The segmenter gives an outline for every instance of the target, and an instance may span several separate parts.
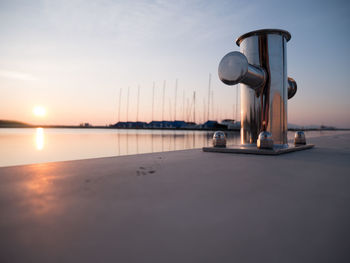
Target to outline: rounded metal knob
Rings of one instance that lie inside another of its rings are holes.
[[[289,77],[288,78],[288,99],[291,99],[296,94],[297,90],[297,84],[295,80],[293,78]]]
[[[249,86],[254,89],[261,87],[265,84],[266,79],[266,75],[265,70],[257,66],[249,64],[247,59],[245,55],[240,52],[235,51],[227,54],[223,57],[219,65],[218,72],[219,77],[222,82],[228,85],[234,85],[239,83],[243,83]]]
[[[242,53],[238,52],[230,52],[223,57],[219,65],[218,73],[220,78],[222,82],[228,85],[233,85],[237,84],[243,79],[246,74],[248,70],[248,61],[247,59]]]
[[[213,146],[216,147],[226,147],[226,136],[224,132],[220,131],[216,131],[213,136]]]
[[[294,144],[297,145],[305,145],[306,143],[305,133],[302,131],[296,131],[295,133],[294,140]]]
[[[257,147],[260,149],[273,149],[274,144],[273,143],[272,135],[271,133],[266,131],[261,131],[258,137],[257,143]]]

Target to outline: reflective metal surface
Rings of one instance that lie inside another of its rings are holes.
[[[226,147],[226,136],[224,132],[220,131],[216,131],[213,136],[213,146],[216,147]]]
[[[222,153],[239,154],[244,154],[265,155],[277,155],[299,151],[310,149],[311,149],[315,146],[313,144],[297,145],[289,144],[288,147],[274,147],[270,149],[257,148],[256,145],[251,145],[245,144],[247,145],[241,145],[234,147],[204,147],[202,148],[204,152],[218,152]]]
[[[272,134],[272,139],[277,146],[287,146],[287,99],[293,97],[296,92],[297,86],[295,81],[287,78],[286,42],[290,40],[291,36],[287,31],[274,29],[265,29],[250,32],[239,37],[236,42],[240,47],[240,51],[245,55],[246,60],[240,55],[234,52],[227,54],[220,63],[219,70],[220,79],[225,83],[229,85],[240,83],[241,91],[241,144],[253,144],[257,143],[259,132],[266,131]],[[256,82],[246,81],[246,75],[253,79],[262,78],[261,72],[265,72],[264,81],[260,88],[256,88]],[[256,74],[253,73],[247,74],[249,66],[261,71]]]
[[[224,56],[219,65],[218,74],[221,81],[228,85],[234,85],[239,83],[243,83],[253,88],[258,88],[264,86],[266,79],[266,74],[264,69],[249,64],[247,59],[244,54],[240,52],[234,51],[236,52],[231,52]]]
[[[264,131],[259,134],[257,142],[257,147],[260,149],[273,149],[274,145],[271,133],[267,132],[268,131]]]
[[[262,29],[260,30],[252,31],[245,34],[244,34],[237,39],[236,42],[236,43],[239,47],[241,43],[245,38],[247,38],[251,36],[257,36],[270,34],[271,35],[273,34],[282,35],[288,42],[291,38],[291,34],[287,31],[279,29]]]
[[[297,85],[296,81],[292,78],[288,77],[288,99],[291,99],[296,94],[297,90]]]
[[[297,145],[304,145],[306,144],[306,140],[305,135],[303,131],[297,131],[296,133],[295,131],[294,144]]]

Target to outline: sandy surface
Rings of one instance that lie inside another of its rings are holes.
[[[350,134],[313,138],[309,142],[317,145],[314,149],[277,156],[263,156],[211,153],[193,150],[42,164],[0,168],[0,262],[350,262]]]

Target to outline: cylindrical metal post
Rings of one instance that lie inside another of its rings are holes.
[[[288,88],[286,57],[286,43],[291,37],[288,32],[281,30],[259,30],[245,34],[237,39],[236,43],[240,48],[241,52],[247,57],[248,63],[257,67],[265,69],[268,76],[265,84],[261,92],[257,92],[249,85],[242,83],[240,84],[241,90],[241,142],[244,144],[256,143],[258,136],[261,131],[267,131],[271,133],[275,145],[287,146],[287,110]]]

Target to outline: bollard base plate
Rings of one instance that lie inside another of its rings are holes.
[[[245,154],[266,155],[278,155],[282,154],[287,153],[304,150],[313,148],[314,146],[313,144],[299,145],[290,144],[285,148],[281,148],[275,147],[272,149],[258,149],[255,145],[249,146],[243,145],[239,145],[229,146],[225,148],[220,147],[204,147],[201,149],[205,152],[215,152],[226,153]]]

